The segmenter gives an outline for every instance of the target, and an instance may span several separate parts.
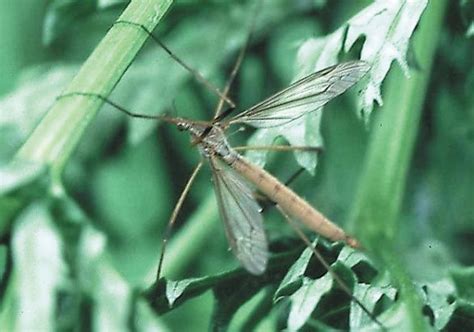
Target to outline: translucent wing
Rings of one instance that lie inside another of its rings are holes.
[[[287,88],[279,92],[239,114],[228,122],[231,123],[245,123],[259,128],[279,126],[290,122],[300,117],[309,112],[315,111],[337,96],[343,93],[357,82],[366,74],[370,67],[365,61],[352,61],[335,65],[309,75],[293,83]]]
[[[268,258],[268,248],[263,226],[263,220],[261,215],[259,206],[253,197],[251,189],[238,174],[230,168],[222,164],[214,158],[209,158],[211,166],[217,200],[221,217],[224,223],[226,234],[230,245],[233,252],[240,262],[250,273],[258,275],[263,273],[266,269]]]

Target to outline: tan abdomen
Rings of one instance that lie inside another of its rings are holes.
[[[264,193],[269,199],[275,202],[286,212],[290,215],[298,219],[312,230],[333,241],[342,241],[355,248],[359,247],[358,241],[349,236],[338,226],[330,221],[322,214],[315,209],[304,200],[296,194],[289,188],[281,183],[280,181],[264,170],[250,163],[240,156],[230,166],[232,167],[248,180],[256,185],[260,191]]]

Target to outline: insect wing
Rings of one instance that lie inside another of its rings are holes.
[[[266,269],[268,258],[268,247],[263,225],[263,219],[260,213],[260,208],[253,196],[250,188],[238,174],[230,168],[224,165],[211,156],[210,160],[216,195],[220,214],[225,226],[225,230],[229,243],[234,254],[244,267],[251,273],[257,275],[262,274]]]
[[[366,74],[370,67],[365,61],[350,61],[326,68],[320,71],[311,74],[293,83],[287,88],[279,92],[239,114],[228,122],[231,123],[244,123],[259,128],[265,128],[283,125],[292,121],[308,113],[319,109],[332,99],[344,92],[360,80]]]

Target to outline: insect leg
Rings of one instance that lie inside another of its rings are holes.
[[[114,25],[122,24],[126,24],[137,27],[141,29],[148,34],[151,39],[155,42],[173,59],[193,75],[195,79],[205,85],[209,89],[216,94],[219,98],[227,103],[231,108],[235,107],[235,103],[227,97],[227,93],[222,92],[215,86],[209,81],[202,76],[198,71],[194,69],[173,53],[171,49],[166,46],[163,42],[142,24],[137,23],[123,20],[119,20],[114,23]]]
[[[119,111],[129,116],[134,118],[151,119],[161,119],[165,117],[161,115],[152,115],[132,112],[112,101],[108,98],[97,93],[89,92],[71,92],[59,96],[55,99],[58,100],[75,96],[81,96],[97,98],[118,110]]]
[[[353,301],[376,323],[384,330],[386,330],[385,326],[381,323],[369,309],[358,299],[354,296],[349,288],[344,282],[331,267],[321,254],[313,245],[306,235],[304,233],[298,226],[278,204],[277,206],[278,210],[280,211],[290,225],[306,245],[312,252],[318,260],[326,269],[331,275],[333,279],[338,285],[351,299]]]
[[[160,278],[164,260],[167,243],[169,238],[171,234],[172,229],[186,197],[198,173],[203,165],[202,160],[195,168],[192,173],[185,186],[178,200],[168,223],[167,228],[163,237],[161,251],[157,270],[156,277],[156,283]]]

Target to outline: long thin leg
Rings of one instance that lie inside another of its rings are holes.
[[[267,146],[243,146],[233,147],[234,150],[239,151],[251,151],[255,150],[258,151],[262,150],[267,151],[273,151],[290,152],[294,151],[313,152],[318,153],[323,151],[323,147],[311,146],[299,146],[279,145],[271,145]]]
[[[195,79],[203,84],[220,98],[220,101],[225,102],[232,108],[235,108],[235,103],[231,99],[227,97],[227,93],[221,91],[209,81],[204,78],[199,72],[187,64],[181,59],[176,56],[164,43],[149,30],[145,26],[141,24],[129,21],[121,20],[117,20],[113,25],[124,24],[135,26],[138,27],[148,34],[150,38],[163,48],[168,55],[193,75]]]
[[[227,96],[234,80],[240,67],[246,52],[252,36],[255,27],[256,17],[259,9],[261,5],[261,1],[259,1],[255,7],[255,11],[252,16],[250,24],[248,33],[244,44],[240,50],[238,56],[228,79],[224,88],[223,93],[226,97]],[[224,103],[223,99],[220,99],[216,107],[214,115],[213,122],[218,121],[224,117],[229,114],[227,112],[221,113]],[[235,108],[235,104],[231,109]]]
[[[230,75],[227,81],[224,89],[223,94],[227,97],[233,82],[240,67],[247,49],[250,42],[252,33],[254,28],[256,19],[256,15],[261,4],[261,1],[259,1],[255,7],[255,12],[252,18],[247,36],[243,46],[240,50],[237,58]],[[235,109],[235,105],[226,110],[225,112],[221,113],[222,109],[224,105],[224,100],[225,99],[221,98],[218,103],[214,112],[214,116],[212,122],[214,124],[220,121],[229,114]],[[200,137],[193,142],[193,145],[199,144],[203,138],[207,136],[211,130],[212,126],[208,126],[202,133]]]
[[[202,167],[203,163],[201,160],[193,171],[184,188],[173,211],[167,226],[164,236],[162,240],[162,245],[161,252],[158,265],[156,277],[156,283],[160,278],[161,272],[165,255],[166,246],[174,224],[176,221],[178,214],[191,187],[198,173]]]
[[[135,118],[150,119],[159,120],[165,117],[161,115],[152,115],[132,112],[128,110],[107,98],[99,94],[90,92],[71,92],[59,96],[55,99],[58,100],[65,98],[76,96],[80,96],[93,97],[99,99],[113,107],[119,111],[131,117]]]
[[[353,301],[359,305],[362,310],[375,322],[384,330],[386,329],[385,327],[375,316],[362,302],[352,295],[351,291],[341,278],[336,274],[329,264],[320,253],[313,245],[306,235],[301,230],[298,226],[278,204],[277,207],[282,214],[290,225],[306,245],[312,251],[315,256],[331,275],[333,279],[339,286]]]
[[[130,117],[135,118],[153,120],[158,120],[165,121],[169,123],[173,123],[175,124],[183,120],[179,118],[170,117],[166,115],[151,115],[142,113],[138,113],[130,111],[114,102],[108,98],[96,93],[88,92],[72,92],[61,95],[56,98],[57,100],[70,97],[79,96],[92,97],[97,98],[111,106]],[[196,124],[200,124],[206,126],[210,125],[210,121],[203,121],[193,120],[192,122]]]

